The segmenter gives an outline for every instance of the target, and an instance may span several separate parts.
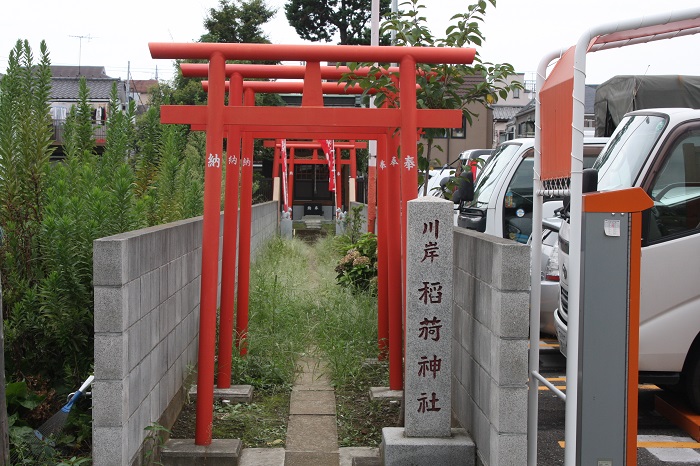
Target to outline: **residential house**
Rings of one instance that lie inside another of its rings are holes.
[[[56,148],[54,156],[59,158],[63,156],[63,127],[70,108],[78,102],[80,77],[85,77],[89,93],[89,103],[92,108],[92,116],[96,145],[98,152],[104,148],[106,133],[106,123],[108,116],[110,98],[113,84],[117,84],[118,99],[123,109],[126,101],[126,93],[125,82],[120,79],[107,76],[105,68],[101,66],[51,66],[52,77],[51,82],[50,110],[54,126],[54,144]]]
[[[534,137],[535,127],[535,101],[534,97],[529,103],[518,112],[514,116],[509,122],[506,130],[508,134],[513,134],[513,138],[528,137]],[[595,132],[595,114],[594,110],[595,98],[595,94],[598,84],[588,84],[585,86],[584,107],[584,134],[587,136],[593,136]]]
[[[499,143],[514,138],[513,132],[509,132],[508,122],[512,120],[516,114],[526,107],[531,100],[533,100],[535,88],[535,82],[531,79],[526,79],[525,73],[516,73],[508,78],[508,83],[518,82],[523,85],[523,89],[516,89],[509,93],[506,99],[500,100],[492,105],[494,116],[494,136],[493,145],[494,147]]]
[[[140,114],[144,112],[149,108],[152,99],[151,90],[160,83],[157,79],[139,80],[132,80],[134,79],[128,81],[128,93],[129,99],[134,101],[136,105],[136,114]]]
[[[450,165],[455,162],[463,151],[471,149],[493,148],[493,111],[491,107],[478,103],[471,103],[466,107],[475,114],[470,125],[463,115],[461,128],[445,128],[441,137],[434,138],[429,157],[432,166]],[[463,89],[468,89],[485,80],[482,76],[468,76],[462,86]],[[427,139],[421,138],[421,143],[425,144],[424,156],[428,157]]]

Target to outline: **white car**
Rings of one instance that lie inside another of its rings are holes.
[[[513,240],[525,244],[529,242],[532,229],[534,154],[534,138],[520,138],[501,143],[482,170],[476,181],[472,200],[460,203],[457,225],[462,227]],[[540,328],[543,333],[554,334],[552,312],[557,307],[558,297],[558,274],[552,270],[558,268],[558,263],[554,263],[558,256],[556,233],[552,234],[559,223],[553,219],[550,224],[543,229],[543,250],[542,265],[543,269]],[[609,138],[584,138],[584,165],[589,168]],[[564,205],[561,199],[550,199],[543,204],[543,218],[555,217],[555,211]],[[546,245],[554,240],[550,248]]]

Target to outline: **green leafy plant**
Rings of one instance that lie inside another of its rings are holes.
[[[417,107],[421,109],[460,109],[466,121],[470,126],[474,117],[478,117],[477,108],[469,105],[475,103],[487,106],[507,97],[512,90],[524,88],[522,83],[508,79],[516,73],[509,63],[495,64],[483,61],[477,52],[473,65],[417,64]],[[380,28],[380,34],[393,34],[396,40],[394,45],[403,46],[460,47],[481,46],[485,38],[479,26],[484,21],[488,5],[496,6],[496,0],[478,0],[466,7],[466,12],[453,15],[442,39],[434,36],[430,29],[426,18],[420,11],[425,8],[421,0],[408,0],[401,3],[399,11],[388,16]],[[350,84],[358,84],[365,90],[364,97],[368,99],[371,91],[375,97],[375,106],[380,107],[385,101],[390,106],[397,106],[399,95],[397,75],[387,72],[389,64],[361,63],[348,63],[351,72],[343,76],[340,81]],[[443,150],[438,146],[433,146],[434,139],[444,134],[444,128],[425,128],[422,135],[427,141],[418,145],[418,168],[424,175],[419,182],[427,178],[432,149]],[[351,71],[358,67],[370,67],[371,72],[365,76],[358,76]],[[473,76],[482,77],[475,85],[467,85],[467,78]]]
[[[337,275],[336,279],[339,284],[360,291],[369,291],[373,293],[376,291],[377,261],[377,238],[375,234],[371,233],[365,233],[348,249],[335,268]]]
[[[151,464],[160,465],[164,464],[160,460],[160,455],[165,444],[170,434],[170,430],[155,421],[148,426],[144,428],[148,435],[144,441],[144,458]]]

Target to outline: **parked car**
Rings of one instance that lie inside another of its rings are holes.
[[[451,165],[461,164],[461,172],[470,169],[474,178],[480,167],[483,167],[490,156],[495,151],[492,149],[469,149],[461,153],[459,159],[449,165],[445,165],[439,169],[432,169],[428,171],[427,189],[424,189],[424,184],[421,184],[418,189],[418,197],[426,195],[452,199],[454,192],[459,186],[459,181],[457,177],[457,168]],[[459,204],[455,198],[454,213],[454,225],[457,226],[457,219]]]
[[[520,138],[500,143],[476,180],[472,200],[461,202],[457,222],[458,226],[513,240],[525,244],[529,243],[532,229],[534,155],[534,138]],[[540,310],[541,319],[540,326],[541,332],[554,335],[554,328],[551,314],[557,306],[558,296],[558,273],[544,274],[542,281],[542,296]],[[609,138],[584,138],[584,165],[590,168]],[[547,255],[543,254],[541,268],[545,270],[550,269],[558,258],[558,248],[542,246]],[[563,206],[562,198],[552,198],[543,203],[543,218],[555,217],[555,211]],[[559,221],[551,220],[548,227],[543,228],[549,232],[543,242],[556,241]]]
[[[597,180],[597,191],[611,191],[639,186],[653,199],[654,207],[642,213],[642,234],[640,277],[639,382],[668,386],[677,385],[684,390],[692,408],[700,414],[700,288],[697,283],[700,246],[700,110],[679,108],[639,110],[625,115],[593,167]],[[560,228],[560,266],[562,273],[560,303],[554,315],[558,339],[565,356],[567,342],[569,285],[566,271],[569,267],[569,245],[572,232],[568,221],[563,221]]]
[[[559,230],[562,220],[560,217],[547,218],[543,220],[542,235],[542,240],[541,271],[540,275],[541,279],[541,309],[553,309],[557,307],[559,298],[559,284],[560,280],[559,269]],[[540,317],[540,332],[552,336],[556,336],[556,331],[553,312],[543,312]]]

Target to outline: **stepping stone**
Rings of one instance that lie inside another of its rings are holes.
[[[336,402],[334,392],[330,390],[318,391],[306,390],[308,391],[292,391],[290,402],[290,415],[328,415],[335,416],[336,412]]]

